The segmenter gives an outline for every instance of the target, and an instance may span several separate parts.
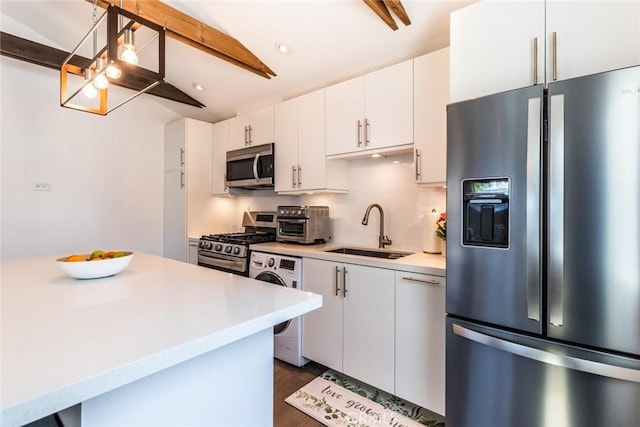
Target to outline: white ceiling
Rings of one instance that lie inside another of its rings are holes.
[[[449,13],[472,2],[451,0],[402,0],[412,23],[409,27],[396,20],[400,29],[393,31],[361,0],[165,0],[167,4],[237,39],[276,73],[278,77],[266,79],[169,38],[166,44],[166,81],[205,104],[206,108],[200,109],[152,97],[183,116],[214,122],[286,99],[447,46],[449,42]],[[85,0],[1,0],[0,4],[2,31],[71,51],[92,26],[93,5]],[[284,56],[276,52],[275,45],[282,42],[291,46],[294,53]],[[207,89],[201,93],[191,86],[194,81],[201,84]]]

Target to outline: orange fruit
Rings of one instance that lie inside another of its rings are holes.
[[[76,262],[83,261],[87,261],[86,257],[79,255],[71,255],[66,258],[65,261],[70,262]]]

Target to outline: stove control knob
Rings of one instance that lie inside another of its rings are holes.
[[[202,242],[201,244],[201,248],[205,249],[206,250],[211,249],[212,244],[210,243],[212,242]]]
[[[218,243],[218,244],[215,245],[214,250],[220,252],[222,249],[222,245]]]
[[[198,248],[204,249],[204,242],[200,241],[198,246],[200,247]]]
[[[232,247],[230,246],[226,246],[225,249],[225,253],[230,254],[232,250]]]
[[[234,247],[233,249],[233,253],[234,255],[238,255],[240,252],[240,248],[238,247]]]
[[[268,265],[268,267],[274,267],[275,263],[275,259],[273,258],[269,258],[267,263]]]

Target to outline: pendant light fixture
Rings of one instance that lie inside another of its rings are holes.
[[[123,9],[115,6],[109,6],[100,18],[96,17],[97,0],[93,2],[93,26],[62,64],[60,77],[60,100],[61,106],[91,113],[105,115],[161,83],[164,78],[164,67],[165,33],[163,28]],[[115,89],[120,97],[115,106],[109,108],[109,98],[113,98],[114,90],[109,80],[120,79],[117,85],[137,90],[135,94],[127,97],[122,95],[123,89]],[[90,36],[94,40],[90,58],[83,57],[81,50]],[[141,63],[140,52],[150,46],[155,47],[158,55],[144,53],[145,62]],[[136,33],[142,34],[144,44],[136,46]],[[102,48],[98,49],[98,37],[107,42]]]

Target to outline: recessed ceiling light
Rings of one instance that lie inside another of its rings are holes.
[[[196,90],[200,91],[204,91],[205,89],[206,88],[202,85],[196,82],[193,82],[192,85]]]
[[[378,158],[382,157],[382,155],[378,153],[375,153],[370,156],[373,158]]]
[[[283,55],[287,55],[291,54],[292,50],[290,46],[284,43],[277,43],[275,46],[276,51],[281,54]]]

